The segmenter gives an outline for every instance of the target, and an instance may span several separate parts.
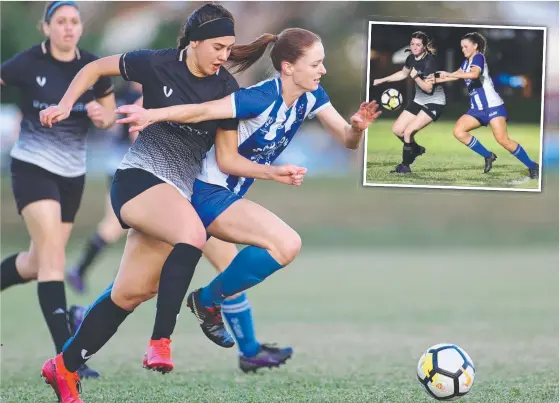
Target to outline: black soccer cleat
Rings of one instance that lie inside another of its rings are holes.
[[[497,156],[493,153],[491,153],[491,155],[487,157],[485,157],[485,164],[484,173],[488,173],[492,168],[493,161],[494,162],[497,158]]]
[[[187,305],[196,317],[204,334],[212,341],[219,346],[226,348],[232,348],[236,343],[225,327],[221,313],[221,305],[215,305],[212,307],[205,307],[200,301],[201,288],[191,293],[187,299]]]
[[[290,347],[279,348],[272,344],[261,344],[256,355],[252,357],[247,357],[243,355],[240,355],[239,360],[239,367],[244,373],[255,372],[261,368],[271,368],[278,367],[286,362],[293,355],[293,349]]]
[[[538,179],[540,174],[540,168],[539,164],[535,163],[535,165],[533,168],[529,168],[529,177],[532,179]]]

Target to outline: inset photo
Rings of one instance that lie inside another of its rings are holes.
[[[383,112],[379,119],[368,128],[365,142],[363,186],[378,186],[527,191],[541,191],[543,122],[543,105],[546,41],[546,28],[534,27],[401,23],[370,21],[369,26],[369,63],[367,67],[367,101],[378,101]]]

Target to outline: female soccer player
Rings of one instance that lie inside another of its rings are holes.
[[[228,298],[223,305],[223,313],[234,334],[240,353],[238,359],[240,368],[245,372],[262,368],[278,367],[291,357],[294,350],[290,347],[278,347],[270,344],[260,343],[257,339],[250,304],[245,293],[241,293]],[[79,292],[83,292],[85,285],[85,276],[93,261],[108,244],[116,242],[120,237],[126,233],[122,228],[108,200],[105,216],[99,225],[96,233],[89,242],[80,259],[79,264],[67,274],[67,278],[74,289]],[[227,268],[237,253],[235,245],[227,243],[212,237],[206,243],[202,251],[204,255],[219,273]],[[165,373],[173,369],[172,357],[158,354],[163,350],[151,348],[146,354],[143,361],[143,366],[148,369],[152,369]],[[124,124],[113,149],[120,161],[139,132],[129,132],[129,124]],[[138,98],[141,85],[135,92],[132,87],[120,95],[121,100],[142,105],[142,97]],[[73,326],[76,330],[83,320],[85,311],[81,310],[77,307],[71,307],[70,311],[73,315]],[[109,184],[113,182],[113,176],[118,166],[112,163],[115,158],[111,158],[109,166]],[[140,86],[136,83],[130,82],[132,86]],[[125,147],[123,153],[119,153]]]
[[[498,143],[521,161],[529,169],[529,177],[533,179],[539,177],[539,164],[530,159],[522,146],[508,137],[507,126],[508,115],[503,101],[494,88],[485,57],[486,47],[486,38],[477,31],[464,35],[461,41],[461,47],[465,59],[458,70],[452,73],[440,71],[438,79],[433,74],[428,81],[434,84],[463,79],[469,92],[471,106],[468,112],[457,121],[453,133],[458,140],[480,155],[485,159],[484,173],[488,173],[497,157],[494,153],[486,149],[470,132],[478,127],[490,125],[494,136]]]
[[[361,143],[364,131],[379,115],[376,103],[362,104],[358,112],[352,116],[349,125],[331,104],[328,96],[319,83],[326,70],[323,64],[324,50],[320,38],[310,31],[294,28],[285,30],[277,36],[271,34],[262,45],[263,52],[270,41],[274,43],[270,53],[273,65],[279,76],[262,82],[247,89],[241,89],[220,100],[197,105],[183,105],[160,109],[147,110],[137,106],[120,107],[117,112],[131,115],[119,121],[131,124],[131,130],[145,130],[164,121],[172,121],[184,124],[230,118],[240,119],[238,133],[228,132],[217,136],[215,145],[205,159],[202,172],[194,184],[192,203],[210,235],[229,242],[249,245],[238,253],[230,265],[207,286],[189,294],[188,305],[199,321],[203,331],[210,340],[223,347],[231,347],[233,343],[221,320],[219,307],[227,297],[256,285],[275,272],[289,264],[299,252],[302,243],[299,235],[278,217],[263,207],[242,197],[255,180],[244,176],[241,170],[253,171],[256,179],[268,179],[270,166],[290,142],[305,119],[317,116],[325,128],[329,132],[347,148],[354,149]],[[302,168],[296,181],[300,183],[306,171]]]
[[[410,42],[409,55],[402,70],[386,77],[374,80],[373,85],[377,86],[384,83],[404,80],[409,76],[415,81],[415,97],[407,106],[394,123],[392,128],[393,132],[403,143],[403,159],[393,172],[398,173],[411,173],[410,166],[417,157],[425,153],[425,148],[417,144],[414,138],[415,134],[435,121],[442,115],[446,104],[446,97],[443,87],[426,81],[426,77],[436,71],[436,61],[435,57],[436,51],[429,36],[421,31],[413,32]]]
[[[63,402],[79,402],[77,368],[99,350],[116,332],[119,326],[138,305],[158,294],[156,322],[147,354],[147,366],[152,365],[152,361],[170,357],[169,338],[175,326],[177,316],[206,241],[206,233],[199,217],[189,201],[194,181],[201,168],[203,157],[213,144],[215,136],[224,136],[223,132],[237,135],[236,119],[221,119],[196,124],[182,125],[169,122],[154,124],[142,131],[125,156],[115,176],[111,191],[112,206],[123,228],[130,228],[118,273],[114,282],[91,306],[76,334],[66,344],[62,353],[44,363],[42,374]],[[253,51],[260,42],[233,48],[235,38],[233,17],[224,7],[208,4],[194,11],[186,23],[177,48],[158,50],[142,50],[108,57],[89,64],[78,73],[59,104],[41,113],[41,123],[50,126],[67,118],[71,104],[100,77],[122,75],[124,79],[139,82],[143,86],[144,105],[150,108],[220,99],[238,89],[237,81],[222,66],[232,51],[232,62],[242,70],[251,66],[261,56]],[[268,178],[291,185],[301,183],[297,166],[265,168]],[[155,361],[154,365],[164,365],[169,363]],[[242,169],[244,176],[253,173]]]
[[[6,258],[1,263],[1,290],[33,280],[38,280],[38,299],[57,352],[61,352],[64,344],[70,336],[64,282],[65,249],[82,196],[86,166],[86,141],[90,120],[99,128],[107,128],[115,122],[115,102],[112,83],[108,77],[92,81],[90,87],[68,108],[68,120],[55,128],[42,127],[39,118],[39,111],[59,102],[66,88],[79,70],[98,57],[77,47],[83,30],[77,3],[70,1],[50,2],[46,7],[42,27],[47,40],[15,56],[2,64],[0,74],[2,85],[16,86],[22,93],[21,109],[23,114],[20,137],[11,152],[12,187],[18,210],[23,218],[31,239],[29,250]],[[84,366],[81,370],[83,376],[99,376]]]

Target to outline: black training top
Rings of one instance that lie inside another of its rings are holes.
[[[95,55],[81,49],[76,49],[76,56],[72,61],[66,62],[55,59],[50,53],[49,42],[45,41],[22,52],[1,64],[0,76],[6,85],[18,87],[21,92],[20,108],[23,116],[19,138],[11,153],[12,157],[34,164],[61,176],[72,177],[84,175],[86,167],[86,146],[87,134],[90,124],[85,107],[88,102],[107,96],[113,92],[113,86],[110,79],[106,77],[102,78],[80,97],[73,107],[69,117],[51,128],[41,126],[39,118],[39,111],[59,103],[74,77],[85,65],[97,59]]]

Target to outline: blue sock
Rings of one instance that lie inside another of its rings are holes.
[[[227,297],[243,291],[258,284],[282,267],[269,253],[266,249],[254,246],[248,246],[239,252],[229,266],[224,271],[214,278],[210,284],[202,289],[200,296],[201,302],[204,306],[211,306],[214,304],[221,304]]]
[[[467,146],[474,151],[485,158],[490,156],[491,152],[486,149],[473,135],[471,140]]]
[[[92,308],[103,300],[109,297],[110,297],[112,290],[114,282],[114,280],[101,294],[93,303],[93,304],[89,306],[84,315],[84,320],[87,315],[88,315]],[[66,351],[66,350],[69,345],[73,340],[75,336],[75,334],[74,334],[66,341],[62,349],[62,351]],[[81,325],[80,324],[80,328],[76,329],[75,333],[79,333],[78,332],[81,327]],[[83,320],[82,323],[83,325]]]
[[[518,144],[517,148],[512,152],[512,156],[513,155],[517,158],[528,168],[534,168],[537,164],[529,158],[526,152],[523,147],[519,144]]]
[[[260,346],[256,339],[251,310],[251,307],[245,293],[244,293],[232,300],[224,300],[222,307],[222,312],[232,332],[241,353],[247,357],[251,357],[257,354]]]

